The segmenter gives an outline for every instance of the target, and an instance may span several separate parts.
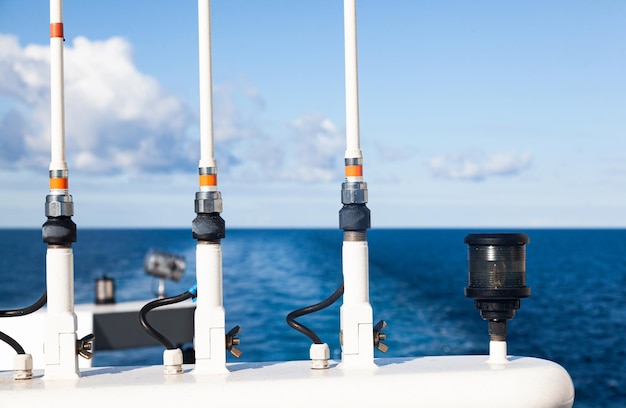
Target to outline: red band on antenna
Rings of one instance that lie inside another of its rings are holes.
[[[51,23],[50,26],[50,38],[64,38],[63,23]]]

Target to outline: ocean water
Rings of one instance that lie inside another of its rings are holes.
[[[508,326],[508,349],[510,354],[532,356],[556,361],[568,370],[576,387],[576,407],[607,407],[626,406],[626,347],[623,337],[626,333],[626,230],[565,230],[522,230],[532,238],[527,248],[527,284],[532,291]],[[462,291],[467,284],[467,247],[463,242],[465,235],[479,230],[373,229],[368,234],[370,257],[370,298],[374,311],[374,320],[387,320],[388,357],[436,355],[484,354],[488,352],[487,325]],[[341,253],[342,231],[315,229],[254,230],[229,229],[223,242],[224,303],[227,315],[227,329],[238,324],[243,330],[240,336],[243,361],[307,360],[310,340],[286,325],[285,316],[292,310],[315,303],[329,296],[341,282]],[[107,229],[80,229],[75,247],[75,297],[77,303],[94,302],[94,279],[105,274],[116,279],[116,299],[120,301],[150,299],[154,297],[155,281],[143,272],[142,261],[147,250],[154,248],[185,255],[188,269],[180,282],[167,282],[168,296],[183,292],[195,282],[195,243],[189,230]],[[40,230],[0,230],[0,308],[13,308],[32,304],[45,289],[45,249]],[[299,319],[329,344],[333,358],[339,358],[339,302],[328,309]],[[96,353],[95,365],[162,364],[162,348],[152,347],[146,349]]]

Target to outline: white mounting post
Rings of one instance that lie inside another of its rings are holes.
[[[78,378],[79,373],[78,366],[77,339],[76,335],[77,321],[74,311],[74,274],[73,253],[70,239],[66,238],[59,243],[52,243],[52,239],[48,240],[48,246],[46,258],[47,310],[44,341],[45,363],[44,379],[61,380]],[[64,76],[63,71],[63,44],[64,38],[62,16],[62,0],[50,0],[51,98],[51,152],[50,175],[50,193],[47,197],[46,214],[50,220],[60,217],[65,220],[73,215],[73,204],[68,188],[67,166],[65,160],[64,100],[63,87]],[[44,241],[46,233],[46,224],[44,224]]]
[[[491,340],[489,344],[489,357],[487,362],[491,364],[505,364],[509,362],[507,356],[507,345],[506,341],[497,341]]]
[[[342,250],[344,285],[343,303],[340,309],[340,316],[342,339],[342,357],[341,368],[368,368],[375,367],[373,360],[374,356],[373,335],[373,311],[369,301],[369,291],[368,248],[367,241],[348,241],[344,240]]]
[[[222,295],[222,258],[221,245],[198,241],[196,249],[197,275],[197,283],[198,291],[195,315],[195,335],[194,339],[195,355],[195,366],[194,373],[201,374],[216,374],[229,372],[226,368],[225,313]]]
[[[73,379],[78,377],[78,368],[77,339],[76,335],[77,321],[74,311],[73,280],[73,253],[71,247],[54,247],[49,245],[46,256],[47,306],[45,325],[44,351],[45,355],[45,372],[44,379]]]

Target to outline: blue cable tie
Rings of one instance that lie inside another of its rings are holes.
[[[196,283],[188,289],[188,292],[192,294],[192,301],[195,302],[196,302],[197,294],[197,283]]]

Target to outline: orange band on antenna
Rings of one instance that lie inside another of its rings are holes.
[[[202,186],[216,186],[217,184],[217,175],[215,174],[201,174],[203,175],[199,175],[199,185]]]
[[[64,38],[64,36],[63,23],[58,22],[60,23],[51,23],[50,26],[50,38]]]
[[[68,179],[66,178],[51,178],[49,179],[50,189],[68,189]]]
[[[363,175],[362,169],[362,165],[346,165],[345,168],[345,173],[346,177],[359,177]]]

